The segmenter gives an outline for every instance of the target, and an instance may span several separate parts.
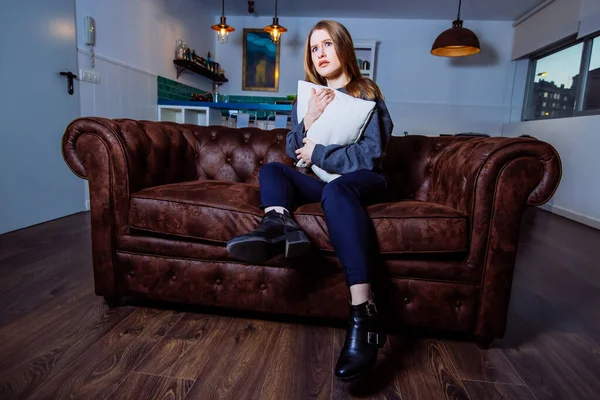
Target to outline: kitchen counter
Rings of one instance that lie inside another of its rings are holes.
[[[176,100],[158,100],[158,121],[169,121],[179,123],[186,123],[206,126],[215,125],[221,125],[223,122],[222,114],[223,110],[248,111],[270,111],[274,113],[282,113],[289,114],[292,110],[292,104],[252,103],[222,102],[209,102]]]
[[[171,100],[158,100],[158,106],[172,106],[189,108],[202,107],[224,110],[244,110],[267,111],[286,111],[291,112],[292,108],[292,104],[253,103],[223,102],[209,102],[193,101]]]

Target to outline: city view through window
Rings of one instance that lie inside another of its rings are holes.
[[[536,60],[534,78],[529,87],[528,103],[525,110],[524,119],[541,119],[567,117],[573,116],[582,111],[600,110],[600,37],[588,40],[590,45],[586,48],[586,41],[580,42],[562,50]],[[587,59],[585,52],[589,52],[589,66],[587,70],[587,79],[582,81],[580,77],[581,63]],[[578,89],[580,85],[586,85],[583,89],[583,101],[581,105],[577,104]]]

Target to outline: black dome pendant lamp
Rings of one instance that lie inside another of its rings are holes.
[[[453,27],[443,32],[438,36],[433,45],[431,51],[432,55],[443,57],[461,57],[473,55],[480,52],[480,43],[474,32],[463,27],[463,22],[460,18],[460,15],[462,0],[459,0],[458,17],[453,23]]]

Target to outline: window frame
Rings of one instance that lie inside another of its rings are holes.
[[[569,118],[592,115],[600,115],[600,109],[588,110],[583,110],[583,105],[585,98],[585,91],[587,84],[594,39],[600,38],[600,32],[597,32],[592,35],[578,39],[574,35],[552,46],[531,55],[529,59],[526,88],[521,117],[521,121],[534,121],[556,119]],[[533,96],[533,92],[535,81],[535,74],[538,60],[549,56],[581,43],[583,43],[582,56],[580,67],[579,76],[582,77],[578,82],[575,92],[575,108],[572,115],[567,117],[561,116],[549,117],[541,117],[537,115],[532,116],[528,106]]]

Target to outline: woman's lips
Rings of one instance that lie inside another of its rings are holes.
[[[323,67],[328,65],[330,63],[327,61],[322,61],[320,62],[319,63],[319,67]]]

